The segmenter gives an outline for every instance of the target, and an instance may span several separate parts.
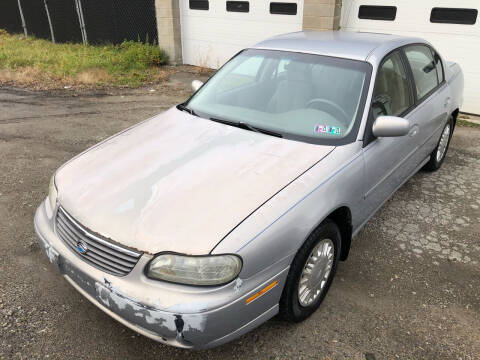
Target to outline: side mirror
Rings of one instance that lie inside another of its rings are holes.
[[[203,87],[203,82],[199,80],[193,80],[191,84],[191,88],[194,94],[202,85]]]
[[[372,128],[373,135],[376,137],[397,137],[407,135],[409,132],[409,121],[405,119],[399,117],[389,116],[379,116],[375,121]]]

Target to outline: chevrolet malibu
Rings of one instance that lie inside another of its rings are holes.
[[[458,64],[445,61],[430,44],[421,39],[379,34],[336,32],[300,32],[274,37],[238,53],[204,84],[193,81],[194,94],[189,100],[97,144],[60,167],[51,179],[48,197],[37,210],[34,223],[39,242],[49,259],[72,286],[104,312],[137,332],[163,343],[184,348],[210,348],[238,337],[278,314],[290,321],[303,321],[319,307],[332,283],[339,261],[347,258],[352,238],[384,202],[419,169],[437,170],[444,161],[462,100],[463,76]]]

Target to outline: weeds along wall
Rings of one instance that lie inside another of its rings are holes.
[[[94,44],[99,43],[109,43],[118,44],[125,40],[129,40],[153,43],[158,41],[155,7],[155,0],[20,0],[0,0],[0,28],[12,33],[23,33],[27,35],[33,35],[39,38],[49,39],[55,42],[69,42],[76,43],[81,42]]]

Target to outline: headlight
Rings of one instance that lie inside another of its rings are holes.
[[[219,285],[227,283],[231,281],[237,277],[242,267],[242,262],[239,256],[233,255],[191,256],[168,253],[157,255],[147,266],[146,274],[149,278],[183,284],[194,285]]]
[[[53,175],[50,180],[49,188],[49,192],[48,196],[50,207],[52,211],[54,210],[56,205],[58,192],[55,184],[55,175]]]

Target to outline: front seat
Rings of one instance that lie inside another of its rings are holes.
[[[296,61],[292,61],[287,65],[285,66],[286,72],[286,79],[282,81],[278,84],[277,88],[269,102],[267,108],[268,111],[274,113],[279,113],[301,108],[305,108],[307,104],[312,98],[314,92],[314,88],[311,82],[311,76],[310,65],[308,64]]]

